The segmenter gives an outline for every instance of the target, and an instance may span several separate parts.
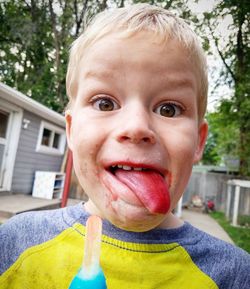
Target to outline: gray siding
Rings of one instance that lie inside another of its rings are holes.
[[[24,111],[23,117],[31,121],[27,129],[21,129],[20,137],[16,157],[14,170],[13,174],[12,185],[11,191],[15,193],[21,193],[28,194],[32,192],[33,183],[34,181],[35,171],[39,170],[42,171],[60,171],[63,156],[59,156],[49,155],[42,153],[36,152],[36,148],[40,126],[42,119],[34,114],[27,111]],[[43,120],[46,121],[46,119]]]

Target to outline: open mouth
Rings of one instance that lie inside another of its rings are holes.
[[[146,167],[129,166],[127,165],[117,164],[119,165],[111,165],[106,169],[114,175],[116,175],[116,171],[120,169],[120,170],[129,171],[143,172],[148,171],[156,171],[154,172],[159,173],[164,179],[164,177],[163,173],[155,169],[150,168]]]

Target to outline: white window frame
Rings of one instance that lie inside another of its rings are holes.
[[[4,110],[6,109],[1,109],[0,107],[0,110],[4,111],[3,112],[8,114],[7,127],[5,138],[0,137],[0,144],[6,145],[7,141],[8,131],[9,124],[11,116],[11,112],[9,111]]]
[[[41,121],[37,144],[36,148],[36,152],[53,155],[63,155],[64,153],[66,142],[66,137],[65,130],[59,127],[45,121]],[[50,140],[50,146],[46,146],[41,144],[42,140],[44,128],[49,130],[52,132],[52,136]],[[52,141],[54,138],[54,134],[56,133],[60,135],[59,146],[59,148],[53,148],[52,145]]]
[[[4,141],[1,137],[1,143],[6,145],[7,153],[3,156],[2,165],[2,172],[5,171],[3,179],[2,189],[0,187],[0,191],[11,191],[12,180],[15,163],[16,154],[18,146],[19,139],[21,131],[21,127],[23,114],[23,110],[19,107],[13,104],[8,102],[0,97],[0,108],[9,113],[9,118],[8,129],[6,133],[6,138]]]

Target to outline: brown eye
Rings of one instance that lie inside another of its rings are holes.
[[[175,117],[181,114],[182,108],[179,106],[175,104],[170,103],[166,103],[159,106],[155,109],[155,113],[159,114],[165,117]]]
[[[107,98],[100,98],[96,100],[95,100],[93,104],[94,108],[101,111],[112,111],[118,109],[119,107],[117,103],[111,99]]]

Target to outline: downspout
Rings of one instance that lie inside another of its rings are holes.
[[[66,171],[64,187],[63,193],[62,197],[61,208],[65,207],[67,204],[68,197],[70,188],[70,183],[72,171],[73,164],[73,160],[72,151],[68,149],[67,158],[66,167]]]

